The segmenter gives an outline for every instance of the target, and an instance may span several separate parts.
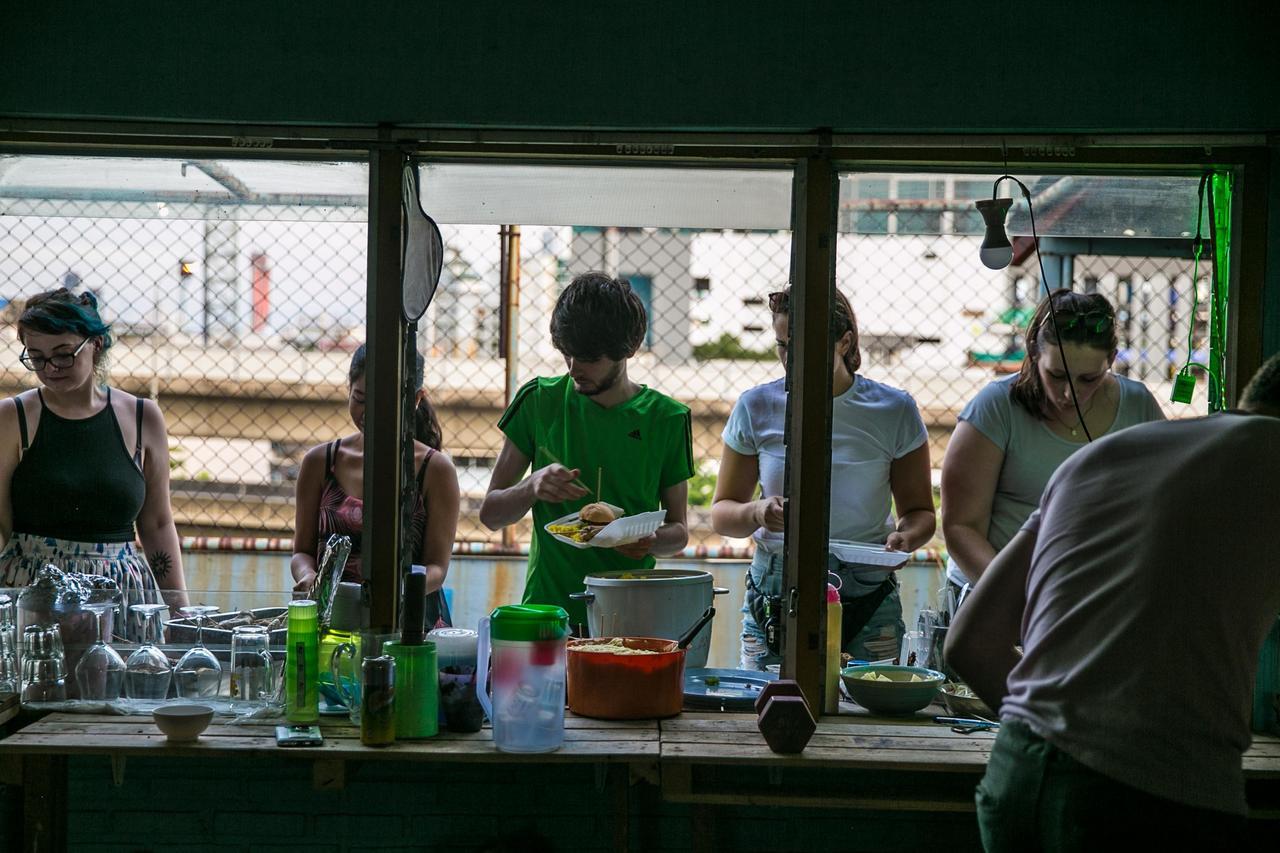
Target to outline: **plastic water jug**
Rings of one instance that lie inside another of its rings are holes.
[[[477,692],[480,703],[491,722],[495,746],[501,751],[524,753],[550,752],[563,744],[565,707],[567,614],[561,607],[546,605],[506,605],[497,608],[478,625],[477,673],[486,673],[492,655],[492,697],[484,687]]]

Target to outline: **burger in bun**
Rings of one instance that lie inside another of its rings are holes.
[[[606,504],[597,502],[588,504],[579,511],[579,516],[580,520],[589,524],[594,524],[605,525],[617,519],[616,513]]]

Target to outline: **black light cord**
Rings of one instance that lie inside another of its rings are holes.
[[[1061,357],[1078,420],[1086,436],[1088,444],[1094,440],[1085,422],[1073,382],[1056,317],[1052,299],[1052,293],[1049,288],[1040,252],[1032,202],[1029,190],[1022,182],[1012,175],[1004,174],[996,179],[993,185],[993,200],[997,198],[998,189],[1001,182],[1007,180],[1014,182],[1020,189],[1027,203],[1035,252],[1040,272],[1040,282],[1045,291],[1049,310],[1050,321]],[[1032,331],[1038,334],[1038,329]]]

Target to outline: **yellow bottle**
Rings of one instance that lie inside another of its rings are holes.
[[[826,658],[823,714],[838,714],[839,691],[842,645],[841,641],[842,627],[842,609],[838,590],[833,585],[827,584]]]

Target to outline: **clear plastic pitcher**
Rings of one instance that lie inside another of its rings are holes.
[[[486,673],[492,652],[492,698],[487,689],[478,689],[477,694],[486,715],[491,720],[495,747],[504,752],[533,753],[554,751],[562,745],[564,736],[567,614],[561,607],[546,605],[509,605],[499,607],[479,622],[477,654],[477,673]]]

